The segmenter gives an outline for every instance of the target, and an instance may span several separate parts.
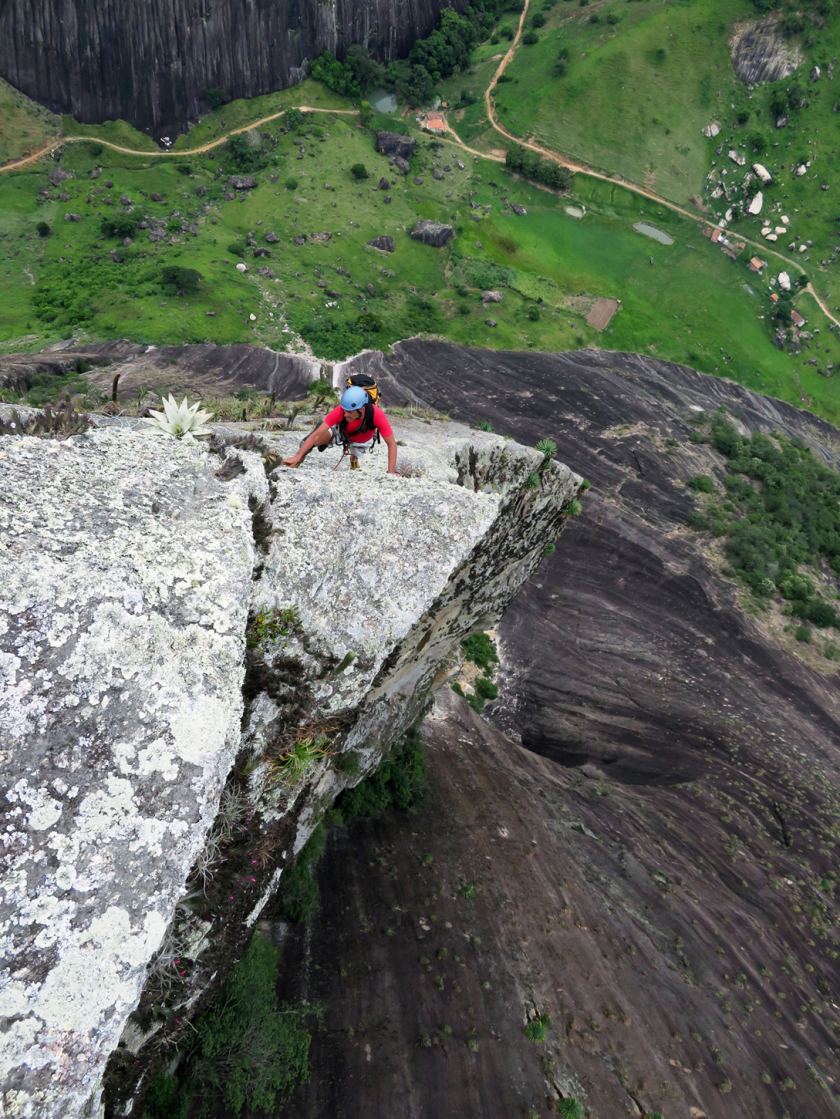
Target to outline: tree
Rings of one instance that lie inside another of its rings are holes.
[[[51,234],[51,228],[45,221],[39,221],[36,226],[36,231],[41,238],[45,238]]]
[[[749,141],[752,151],[757,154],[763,153],[767,148],[768,144],[766,136],[763,133],[756,131],[750,134]]]
[[[205,97],[209,106],[212,111],[218,111],[228,99],[225,90],[220,87],[212,87],[207,90]]]
[[[364,163],[359,162],[351,166],[350,170],[351,174],[355,180],[362,181],[370,176]]]
[[[175,266],[165,266],[161,271],[161,286],[166,294],[181,295],[191,295],[197,293],[200,282],[205,278],[197,270]]]

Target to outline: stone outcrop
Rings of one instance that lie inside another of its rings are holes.
[[[386,476],[383,453],[364,457],[361,471],[332,470],[337,452],[312,456],[299,471],[277,469],[278,458],[298,445],[297,433],[211,450],[124,427],[93,430],[59,442],[17,437],[0,438],[0,688],[0,731],[7,852],[0,921],[10,977],[2,992],[6,1114],[43,1119],[102,1113],[102,1075],[111,1052],[106,1090],[109,1112],[126,1115],[150,1049],[174,1038],[241,950],[286,867],[340,790],[377,766],[384,750],[418,716],[460,637],[495,623],[556,536],[582,481],[565,467],[511,441],[460,426],[396,423],[398,437],[410,447],[412,478]],[[220,828],[235,824],[248,834],[246,863],[227,866],[222,888],[216,884]],[[283,765],[288,751],[304,741],[318,749],[297,777]],[[353,778],[335,759],[350,752],[356,755]]]
[[[391,253],[395,252],[395,242],[393,237],[389,235],[380,235],[365,243],[369,246],[384,252]]]
[[[769,15],[762,19],[736,26],[730,45],[732,63],[738,78],[746,84],[778,81],[788,77],[804,62],[799,46],[784,38],[780,28],[779,15]]]
[[[329,5],[311,0],[290,4],[259,0],[244,5],[234,0],[151,0],[139,8],[112,0],[97,4],[87,0],[39,0],[36,25],[30,0],[9,0],[0,7],[0,74],[15,87],[56,112],[68,113],[85,122],[124,119],[156,135],[174,135],[208,110],[207,90],[221,87],[231,98],[250,98],[297,84],[308,74],[308,61],[328,49],[343,60],[350,45],[364,42],[379,60],[405,56],[415,40],[432,32],[443,4],[440,0],[341,0]],[[453,6],[461,12],[467,4],[459,0]]]
[[[378,153],[393,157],[399,157],[405,161],[410,160],[416,148],[416,140],[405,135],[384,131],[377,133],[376,149]]]
[[[410,235],[413,239],[436,248],[442,248],[453,235],[453,229],[450,225],[422,218],[412,229]]]

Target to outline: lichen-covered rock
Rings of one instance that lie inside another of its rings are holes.
[[[204,448],[113,429],[61,441],[0,437],[0,751],[5,859],[0,895],[0,933],[6,980],[0,995],[0,1014],[6,1021],[0,1068],[7,1116],[79,1116],[141,992],[147,963],[160,944],[186,876],[203,842],[239,741],[243,649],[254,553],[248,489],[266,485],[261,471],[251,471],[227,486],[215,480]]]
[[[110,1113],[125,1114],[147,1062],[163,1049],[237,958],[287,865],[341,790],[377,766],[384,752],[417,716],[459,639],[496,622],[557,533],[582,480],[534,450],[459,425],[396,421],[395,433],[411,450],[412,478],[385,474],[386,449],[362,457],[361,470],[333,469],[341,452],[313,453],[298,471],[275,466],[298,445],[299,433],[268,436],[265,443],[220,449],[224,462],[202,447],[123,428],[98,430],[62,442],[10,437],[0,438],[0,755],[5,783],[0,796],[10,823],[0,922],[9,975],[0,1010],[8,1020],[2,1069],[8,1115],[49,1119],[102,1112],[100,1078],[113,1050],[105,1087]],[[234,853],[219,888],[211,865],[222,796],[247,806],[247,857]],[[288,773],[281,760],[304,733],[324,746],[302,773]],[[335,757],[351,750],[356,766],[336,766]],[[171,955],[180,962],[160,985]]]
[[[387,253],[393,253],[395,250],[395,242],[393,237],[389,235],[380,235],[365,243],[369,246]]]

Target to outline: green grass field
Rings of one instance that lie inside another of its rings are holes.
[[[42,148],[60,132],[61,120],[42,106],[35,103],[0,78],[0,166],[31,154]]]
[[[604,170],[624,176],[680,203],[700,194],[708,160],[708,144],[701,130],[733,97],[739,84],[731,65],[727,37],[734,22],[755,17],[755,10],[749,0],[696,0],[692,4],[653,0],[630,4],[620,0],[607,0],[581,7],[563,1],[545,13],[548,19],[536,45],[520,45],[508,71],[511,81],[497,87],[496,100],[500,121],[511,131]],[[555,64],[563,47],[568,51],[568,69],[563,77],[555,74]],[[607,21],[611,14],[618,19],[614,25]]]

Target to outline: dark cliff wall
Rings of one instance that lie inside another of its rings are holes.
[[[302,64],[328,49],[341,58],[353,43],[366,43],[372,55],[381,59],[403,56],[416,39],[431,32],[442,6],[464,8],[466,0],[295,0],[87,0],[0,0],[0,75],[23,92],[58,113],[68,113],[87,123],[122,118],[157,135],[178,132],[208,108],[203,98],[208,88],[221,87],[234,98],[255,96],[293,85],[303,77]]]

